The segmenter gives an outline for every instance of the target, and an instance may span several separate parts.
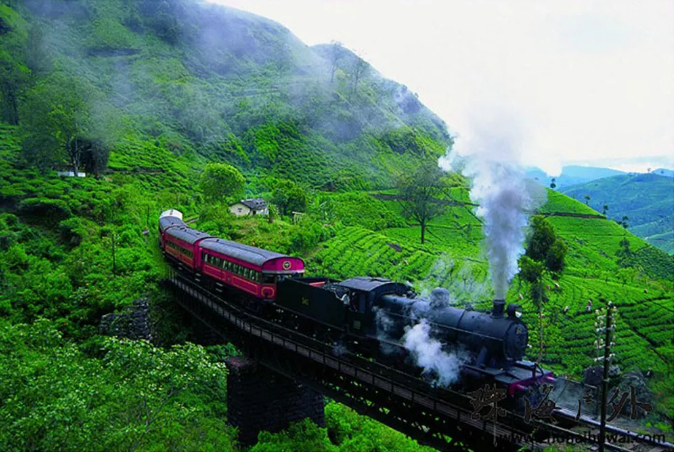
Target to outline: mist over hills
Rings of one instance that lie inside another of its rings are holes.
[[[421,225],[402,212],[395,176],[423,161],[434,164],[453,142],[444,124],[403,85],[387,80],[350,50],[330,44],[307,47],[279,23],[247,13],[191,0],[0,0],[0,337],[0,401],[0,418],[6,421],[0,437],[1,450],[25,450],[27,437],[37,451],[68,447],[73,450],[234,450],[236,432],[226,426],[226,375],[219,365],[232,350],[191,346],[185,316],[161,287],[167,268],[158,248],[156,221],[162,210],[177,208],[208,234],[306,259],[307,274],[343,279],[364,274],[410,282],[422,294],[436,287],[448,288],[458,305],[488,311],[493,293],[483,231],[467,179],[456,173],[444,174],[448,189],[438,196],[447,209],[428,224],[426,242],[420,243]],[[520,274],[514,277],[505,300],[522,305],[524,322],[531,326],[527,359],[535,360],[540,346],[544,348],[542,366],[578,380],[595,362],[596,318],[586,305],[613,299],[620,311],[615,363],[625,373],[654,371],[647,382],[657,414],[669,422],[674,402],[674,348],[671,343],[674,259],[631,233],[660,225],[631,214],[628,230],[596,213],[603,206],[583,201],[588,190],[579,190],[575,200],[558,190],[547,190],[547,203],[534,214],[552,229],[566,248],[565,267],[559,274],[543,273],[544,304],[534,302],[534,285]],[[281,447],[269,436],[266,450],[426,450],[399,434],[332,401],[326,408],[326,430],[300,426]],[[275,205],[275,189],[297,183],[294,191],[306,195],[299,219],[278,210],[275,216],[233,217],[226,207],[227,198],[209,199],[199,180],[209,162],[228,162],[245,174],[245,196],[263,197]],[[57,128],[50,128],[52,119],[68,119],[89,145],[105,144],[111,153],[97,177],[59,177],[54,169],[69,165]],[[157,343],[101,337],[101,316],[130,308],[135,300],[148,298],[152,311]],[[639,175],[617,187],[597,180],[596,204],[605,191],[612,195],[608,217],[618,219],[619,203],[629,198],[637,205],[645,186],[654,200],[666,194],[652,175]],[[148,424],[145,412],[162,413]],[[38,140],[27,140],[31,128]]]
[[[232,163],[249,173],[291,178],[315,186],[353,185],[363,187],[387,186],[401,161],[421,159],[429,152],[441,156],[452,141],[443,122],[425,106],[404,86],[384,78],[366,62],[347,49],[337,45],[307,47],[286,28],[266,18],[222,6],[188,0],[116,0],[101,2],[90,0],[30,0],[12,3],[20,15],[7,8],[0,16],[9,32],[10,46],[2,54],[3,64],[18,75],[24,67],[38,77],[31,81],[22,79],[16,97],[28,96],[40,86],[50,92],[65,76],[76,91],[87,92],[86,113],[105,125],[91,130],[91,134],[107,141],[112,149],[111,166],[115,166],[119,154],[129,147],[159,147],[176,154],[192,153]],[[25,112],[5,110],[5,117],[13,124]],[[30,25],[20,16],[30,17]]]

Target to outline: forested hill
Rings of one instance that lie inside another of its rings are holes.
[[[653,245],[669,253],[674,253],[674,232],[672,226],[674,222],[674,179],[654,172],[647,174],[627,174],[610,177],[561,189],[565,194],[585,202],[598,211],[604,211],[607,216],[618,221],[624,221],[633,233],[645,239]]]
[[[324,188],[370,188],[388,186],[399,162],[431,153],[441,155],[452,142],[442,121],[419,102],[406,87],[381,77],[369,64],[339,45],[308,47],[278,23],[248,13],[193,0],[4,0],[0,5],[0,69],[2,73],[2,119],[11,124],[24,123],[28,159],[43,168],[72,165],[69,158],[48,133],[49,114],[57,104],[78,113],[70,120],[78,125],[78,136],[110,151],[110,168],[122,170],[129,161],[145,167],[157,166],[152,157],[167,151],[173,155],[191,154],[231,162],[248,174],[280,176]],[[100,170],[100,158],[88,170]]]

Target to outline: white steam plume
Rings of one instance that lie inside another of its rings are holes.
[[[440,167],[461,172],[472,181],[470,195],[472,201],[480,205],[475,212],[483,220],[483,229],[491,276],[496,298],[501,299],[505,298],[510,281],[518,271],[518,259],[524,252],[524,241],[529,215],[544,203],[546,196],[544,188],[525,180],[524,171],[520,165],[518,151],[520,146],[517,127],[503,115],[495,115],[488,121],[483,121],[480,128],[473,128],[474,134],[466,139],[456,141],[461,144],[455,153],[449,154],[440,161]]]
[[[522,171],[516,167],[502,163],[483,162],[479,171],[473,174],[473,186],[470,193],[471,199],[480,205],[475,213],[483,219],[483,229],[490,267],[491,276],[496,299],[504,299],[508,289],[509,282],[518,271],[518,259],[524,252],[524,243],[529,213],[535,206],[534,197],[529,193]]]
[[[460,375],[461,366],[470,359],[468,356],[461,353],[448,353],[442,350],[442,345],[439,341],[435,340],[430,337],[430,326],[424,318],[412,328],[406,328],[406,332],[402,339],[405,347],[413,356],[417,365],[424,369],[424,374],[435,377],[434,383],[443,386],[447,386],[458,380]]]

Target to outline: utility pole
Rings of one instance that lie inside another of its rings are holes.
[[[545,315],[544,315],[542,307],[542,302],[539,311],[539,352],[538,359],[537,363],[541,363],[544,345],[543,339],[544,340],[543,334],[544,336],[544,323],[543,325]]]
[[[112,254],[112,263],[113,265],[112,270],[113,274],[116,274],[116,266],[115,247],[116,246],[115,239],[115,234],[114,229],[111,233]]]
[[[606,416],[610,363],[614,355],[610,352],[615,343],[613,342],[615,329],[615,315],[618,308],[609,300],[606,308],[602,308],[601,312],[597,309],[598,320],[595,324],[597,333],[604,333],[604,339],[599,339],[596,344],[598,349],[603,348],[604,352],[603,356],[594,360],[599,361],[603,360],[603,370],[601,394],[600,417],[599,446],[599,452],[604,452],[605,448]],[[605,319],[605,326],[600,327],[601,321]]]

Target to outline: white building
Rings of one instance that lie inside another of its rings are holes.
[[[252,215],[268,215],[268,208],[267,203],[262,199],[256,198],[254,199],[249,199],[243,200],[230,206],[230,212],[237,216]]]

